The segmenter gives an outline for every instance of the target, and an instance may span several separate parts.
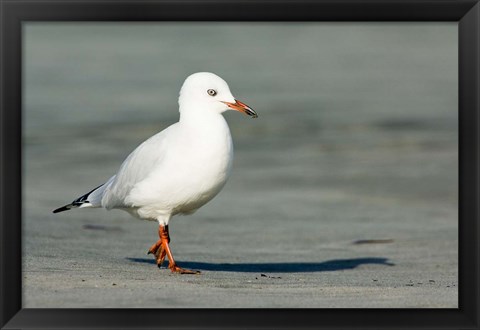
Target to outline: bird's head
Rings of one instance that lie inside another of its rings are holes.
[[[213,73],[205,72],[200,72],[193,74],[186,78],[180,91],[179,99],[180,111],[186,111],[222,113],[228,110],[236,110],[244,113],[254,118],[258,117],[257,113],[251,108],[245,104],[235,99],[232,94],[227,83],[221,78]]]

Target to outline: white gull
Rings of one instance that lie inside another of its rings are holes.
[[[188,76],[180,90],[179,101],[180,120],[140,144],[125,160],[116,174],[103,184],[68,204],[52,212],[56,213],[74,208],[94,208],[121,209],[141,219],[159,222],[159,239],[148,251],[156,256],[157,266],[161,266],[166,256],[169,260],[169,267],[173,273],[195,274],[200,272],[180,268],[175,262],[169,246],[170,239],[168,229],[169,220],[176,214],[191,214],[218,194],[225,184],[230,174],[233,156],[233,148],[231,134],[227,123],[222,115],[226,110],[234,109],[256,118],[256,112],[245,104],[235,99],[225,81],[214,73],[200,72]]]

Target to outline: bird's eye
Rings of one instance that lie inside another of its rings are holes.
[[[213,89],[208,89],[207,92],[210,96],[214,96],[218,93]]]

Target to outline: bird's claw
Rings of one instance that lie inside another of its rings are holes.
[[[196,270],[183,269],[183,268],[176,266],[178,265],[169,266],[169,267],[172,273],[184,274],[188,274],[197,275],[201,274],[201,272]]]
[[[166,251],[161,241],[162,240],[160,240],[153,244],[147,252],[147,255],[153,254],[155,257],[157,265],[160,269],[166,256]]]
[[[155,256],[157,267],[160,269],[168,253],[169,264],[168,267],[173,273],[184,274],[200,274],[200,271],[191,270],[185,269],[178,267],[174,260],[169,248],[169,244],[170,239],[168,233],[168,226],[164,226],[160,225],[159,228],[159,235],[160,239],[154,244],[150,248],[147,253],[147,255],[154,254]]]

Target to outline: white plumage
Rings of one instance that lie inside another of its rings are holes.
[[[118,172],[104,184],[69,204],[54,211],[55,213],[76,207],[102,207],[108,209],[122,209],[141,219],[158,221],[160,225],[168,225],[170,218],[176,214],[190,214],[209,201],[224,187],[230,173],[233,156],[233,146],[229,128],[222,114],[225,110],[234,109],[243,112],[253,117],[257,117],[256,113],[246,105],[234,99],[226,82],[214,73],[202,72],[193,74],[186,79],[180,91],[179,102],[180,120],[142,143],[125,159]]]
[[[70,203],[52,212],[56,213],[75,208],[91,208],[122,209],[141,219],[159,221],[159,239],[147,252],[155,255],[157,266],[161,266],[164,260],[168,255],[169,267],[172,272],[184,274],[196,274],[200,272],[180,268],[175,262],[169,246],[170,239],[168,228],[169,221],[173,215],[192,213],[216,196],[225,184],[230,173],[233,156],[233,146],[229,128],[222,114],[226,110],[232,109],[243,112],[255,118],[258,114],[245,104],[234,99],[226,82],[212,73],[203,72],[193,74],[186,79],[180,91],[179,102],[180,120],[142,143],[125,159],[118,172],[105,183]]]

